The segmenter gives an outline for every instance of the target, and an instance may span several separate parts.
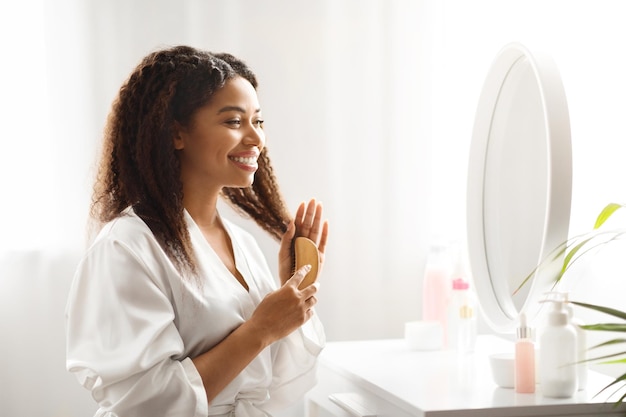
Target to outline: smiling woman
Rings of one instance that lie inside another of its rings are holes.
[[[287,212],[267,154],[254,73],[240,60],[229,54],[214,54],[183,45],[155,51],[144,58],[122,86],[109,117],[95,190],[92,215],[98,224],[98,235],[78,266],[67,304],[67,367],[100,405],[96,416],[218,416],[263,417],[298,400],[315,382],[316,359],[326,341],[323,328],[313,309],[317,301],[317,284],[299,287],[312,265],[305,265],[294,272],[294,238],[307,237],[323,255],[329,231],[318,202],[302,203],[293,219]],[[249,233],[220,215],[216,204],[220,195],[227,195],[231,203],[279,240],[279,276],[274,278],[258,245]]]

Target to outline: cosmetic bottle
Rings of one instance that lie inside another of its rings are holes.
[[[567,293],[563,293],[564,308],[566,309],[570,323],[573,325],[576,331],[577,341],[577,366],[578,390],[586,390],[588,369],[588,365],[585,361],[587,348],[586,334],[584,330],[581,326],[584,324],[583,321],[575,317],[573,307],[569,301],[569,296]]]
[[[459,313],[460,317],[457,332],[457,351],[460,353],[470,353],[474,352],[476,342],[477,328],[475,306],[471,304],[464,304],[460,309]]]
[[[525,313],[521,313],[519,317],[519,325],[517,329],[517,338],[515,344],[514,366],[515,390],[518,393],[535,393],[535,347],[532,338],[531,329],[527,324]]]
[[[476,303],[474,295],[470,289],[469,282],[461,278],[453,279],[450,294],[447,312],[447,344],[448,348],[455,349],[466,352],[473,351],[476,335]]]
[[[443,335],[445,340],[447,332],[446,327],[448,295],[449,296],[451,264],[450,257],[446,246],[442,244],[435,244],[430,249],[427,260],[424,275],[422,293],[422,320],[427,321],[437,321],[441,323],[443,330]],[[447,343],[444,339],[444,347]]]
[[[570,321],[561,299],[547,299],[542,302],[552,302],[552,307],[547,316],[547,323],[539,342],[539,372],[541,377],[540,390],[545,397],[560,398],[568,398],[573,396],[577,389],[577,372],[576,368],[577,354],[577,348],[576,331]]]

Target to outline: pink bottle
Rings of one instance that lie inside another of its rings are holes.
[[[452,279],[452,288],[448,299],[447,320],[446,324],[447,330],[447,348],[456,349],[460,352],[473,352],[476,339],[476,304],[473,293],[470,289],[469,282],[461,278]]]
[[[438,321],[442,324],[444,338],[446,334],[446,322],[448,298],[451,286],[451,268],[446,246],[436,245],[431,248],[428,258],[424,274],[422,298],[422,319],[425,321]],[[444,346],[446,345],[444,339]]]
[[[527,326],[525,313],[521,313],[519,318],[520,322],[517,332],[517,339],[515,345],[515,391],[518,393],[535,393],[535,347],[531,337],[530,328]]]

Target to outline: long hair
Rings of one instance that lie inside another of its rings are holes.
[[[129,206],[146,223],[170,259],[181,273],[197,273],[196,261],[192,251],[188,229],[184,217],[183,192],[180,163],[174,147],[175,123],[187,127],[197,110],[207,104],[215,92],[224,86],[227,80],[237,76],[245,78],[257,89],[257,78],[244,62],[229,54],[214,54],[186,46],[177,46],[151,53],[142,60],[122,86],[114,102],[105,128],[103,147],[92,199],[91,214],[98,227],[120,216]],[[249,216],[275,239],[280,239],[286,230],[290,217],[277,183],[266,148],[262,149],[253,186],[244,188],[224,188],[221,193],[240,214]]]

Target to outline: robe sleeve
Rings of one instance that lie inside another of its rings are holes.
[[[291,405],[303,397],[305,393],[315,386],[317,382],[317,358],[325,346],[325,336],[323,325],[315,313],[308,322],[288,336],[278,341],[272,345],[273,375],[272,381],[269,391],[269,400],[263,408],[269,412],[278,411]]]
[[[207,416],[208,405],[201,378],[190,358],[182,358],[184,344],[174,322],[174,308],[167,294],[167,288],[145,262],[124,243],[110,239],[104,239],[92,247],[79,266],[70,292],[66,310],[67,342],[67,368],[90,393],[101,408],[96,415],[111,417],[167,416],[186,417]]]

